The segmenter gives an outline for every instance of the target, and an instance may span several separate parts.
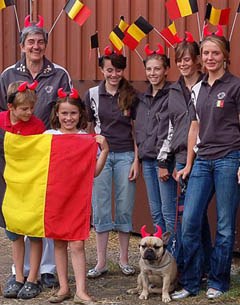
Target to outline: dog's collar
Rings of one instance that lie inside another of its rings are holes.
[[[156,269],[161,269],[165,267],[171,263],[171,258],[172,257],[168,256],[168,260],[165,264],[158,266],[151,265],[151,268]],[[163,260],[163,258],[166,253],[166,248],[163,253],[162,258]]]

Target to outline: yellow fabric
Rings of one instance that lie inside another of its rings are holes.
[[[172,22],[168,27],[168,28],[173,35],[176,35],[177,33],[176,27],[174,22]]]
[[[74,4],[68,14],[68,16],[72,19],[74,19],[79,12],[83,7],[85,5],[78,0],[76,0]]]
[[[127,32],[137,41],[140,42],[146,35],[143,31],[134,24],[133,24],[128,28]]]
[[[128,27],[129,26],[128,23],[127,23],[123,20],[121,18],[119,25],[118,26],[123,33]]]
[[[123,43],[116,34],[112,31],[109,36],[109,39],[112,43],[116,49],[120,51],[123,47],[124,45]]]
[[[0,10],[6,8],[6,5],[4,0],[0,0]]]
[[[177,0],[177,3],[182,17],[188,16],[192,14],[192,10],[190,4],[188,0]]]
[[[218,25],[220,18],[221,13],[221,9],[216,9],[213,7],[212,7],[210,16],[209,21],[212,25]]]
[[[13,231],[20,234],[24,234],[19,228],[24,228],[25,234],[31,236],[45,236],[44,227],[44,219],[45,201],[51,146],[52,135],[49,134],[29,136],[21,136],[5,132],[4,148],[6,163],[4,174],[4,178],[7,184],[7,185],[2,208],[4,217],[6,221],[6,227],[9,231]],[[16,214],[16,209],[21,210],[21,213]],[[29,219],[35,219],[32,221]]]

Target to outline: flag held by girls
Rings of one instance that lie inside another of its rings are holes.
[[[205,17],[205,20],[207,20],[213,25],[227,25],[229,21],[230,9],[230,8],[221,9],[217,9],[213,7],[209,2],[207,5]]]
[[[128,46],[131,50],[134,50],[143,38],[153,30],[153,26],[146,20],[141,16],[132,24],[131,24],[125,32],[125,36],[123,40],[124,44]]]
[[[79,0],[69,0],[66,4],[64,8],[65,12],[67,13],[68,17],[76,22],[81,26],[82,26],[91,14],[91,10]]]
[[[178,19],[179,18],[188,16],[198,12],[198,7],[197,0],[167,0],[165,4],[169,17],[172,20]]]
[[[166,28],[165,28],[160,32],[166,42],[166,44],[170,47],[172,45],[173,45],[178,42],[177,36],[177,32],[176,27],[174,22],[173,22]]]
[[[0,10],[4,9],[9,6],[15,5],[15,1],[13,0],[0,0]]]
[[[0,150],[1,160],[0,169],[4,169],[4,181],[0,178],[0,198],[2,198],[2,215],[0,216],[1,226],[5,226],[10,231],[24,235],[40,237],[47,237],[64,240],[81,240],[86,239],[89,235],[91,207],[91,196],[96,160],[97,145],[95,139],[90,135],[54,135],[48,134],[29,136],[23,136],[12,134],[7,132],[0,134]]]

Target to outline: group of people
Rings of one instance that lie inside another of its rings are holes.
[[[50,62],[44,55],[47,44],[47,33],[34,22],[25,26],[21,33],[20,42],[22,57],[20,61],[2,72],[0,82],[0,127],[7,131],[22,135],[46,133],[55,134],[73,134],[96,133],[95,139],[99,146],[92,197],[92,224],[96,233],[97,264],[86,272],[86,258],[83,240],[75,241],[50,240],[23,236],[6,230],[7,237],[12,241],[13,274],[6,283],[3,293],[5,297],[27,299],[35,297],[42,291],[42,285],[55,288],[59,283],[59,288],[49,301],[53,303],[59,303],[71,297],[68,283],[67,248],[69,244],[76,285],[74,303],[92,305],[96,302],[87,292],[85,277],[94,279],[108,272],[107,251],[109,232],[116,229],[119,240],[119,268],[124,275],[133,275],[136,269],[129,262],[128,252],[137,179],[141,168],[144,177],[153,224],[172,234],[168,247],[176,258],[179,271],[179,279],[182,289],[173,293],[171,298],[177,300],[199,293],[202,276],[208,276],[207,298],[215,299],[229,289],[231,263],[236,215],[240,197],[240,80],[228,71],[230,45],[222,35],[207,33],[199,46],[189,34],[175,47],[175,62],[181,77],[174,83],[168,82],[167,77],[171,62],[161,49],[153,51],[146,47],[146,56],[143,65],[149,85],[144,93],[138,93],[124,76],[124,71],[127,65],[126,57],[106,48],[104,53],[99,59],[99,65],[104,80],[97,86],[89,89],[82,100],[72,85],[69,75],[65,69]],[[217,219],[217,230],[214,244],[211,240],[207,214],[207,209],[214,193],[216,197]],[[176,216],[180,205],[184,206],[182,221]],[[55,279],[55,262],[59,282]],[[114,200],[114,218],[112,208],[112,196]],[[41,284],[37,279],[41,272]],[[178,193],[178,183],[182,189]]]

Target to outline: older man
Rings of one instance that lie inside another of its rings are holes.
[[[30,22],[30,15],[25,18],[24,28],[20,34],[20,46],[22,55],[20,60],[15,64],[5,69],[2,73],[0,79],[0,111],[6,110],[7,93],[7,89],[10,83],[20,80],[31,83],[35,80],[39,81],[36,91],[38,99],[35,109],[35,115],[42,120],[48,129],[50,126],[50,114],[57,98],[57,90],[62,87],[65,91],[69,91],[70,87],[72,86],[70,77],[67,71],[62,67],[51,62],[45,57],[45,53],[48,41],[48,35],[43,26],[43,19],[40,15],[38,23]],[[55,287],[58,283],[54,275],[55,273],[54,249],[52,239],[43,239],[43,254],[40,269],[42,285],[49,288]],[[4,296],[11,297],[12,284],[16,281],[13,275],[8,281],[4,290]],[[29,269],[29,250],[27,246],[25,258],[24,272],[26,276]],[[14,268],[13,269],[13,274],[15,273]]]

